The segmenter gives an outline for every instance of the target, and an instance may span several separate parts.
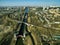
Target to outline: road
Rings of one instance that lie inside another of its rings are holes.
[[[19,35],[20,35],[24,36],[24,34],[26,31],[31,39],[32,45],[35,45],[34,39],[33,38],[31,34],[31,32],[30,34],[28,30],[27,29],[27,25],[23,23],[22,22],[19,32],[18,36]],[[24,45],[24,43],[22,37],[18,37],[16,43],[16,45]],[[23,19],[24,20],[22,21],[27,23],[28,16],[29,15],[25,14]],[[25,37],[25,38],[26,38],[27,37]],[[28,40],[29,40],[29,39],[28,38]],[[27,45],[28,45],[28,44],[27,43]]]

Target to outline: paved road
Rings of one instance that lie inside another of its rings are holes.
[[[33,38],[31,34],[32,33],[29,33],[27,29],[27,25],[23,23],[22,23],[21,27],[19,31],[19,34],[17,35],[22,35],[23,36],[26,30],[26,32],[28,32],[33,44],[34,45],[35,45],[34,39]],[[24,45],[22,38],[23,37],[18,37],[16,43],[16,45]],[[28,14],[29,13],[25,13],[23,20],[23,22],[26,22],[27,24]]]

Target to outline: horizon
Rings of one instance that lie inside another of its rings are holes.
[[[60,8],[60,0],[0,0],[0,6],[43,6],[41,7],[50,6],[59,6]]]

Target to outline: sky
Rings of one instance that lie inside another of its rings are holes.
[[[60,6],[60,0],[0,0],[0,6]]]

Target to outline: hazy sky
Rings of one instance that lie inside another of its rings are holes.
[[[0,6],[60,6],[60,0],[0,0]]]

